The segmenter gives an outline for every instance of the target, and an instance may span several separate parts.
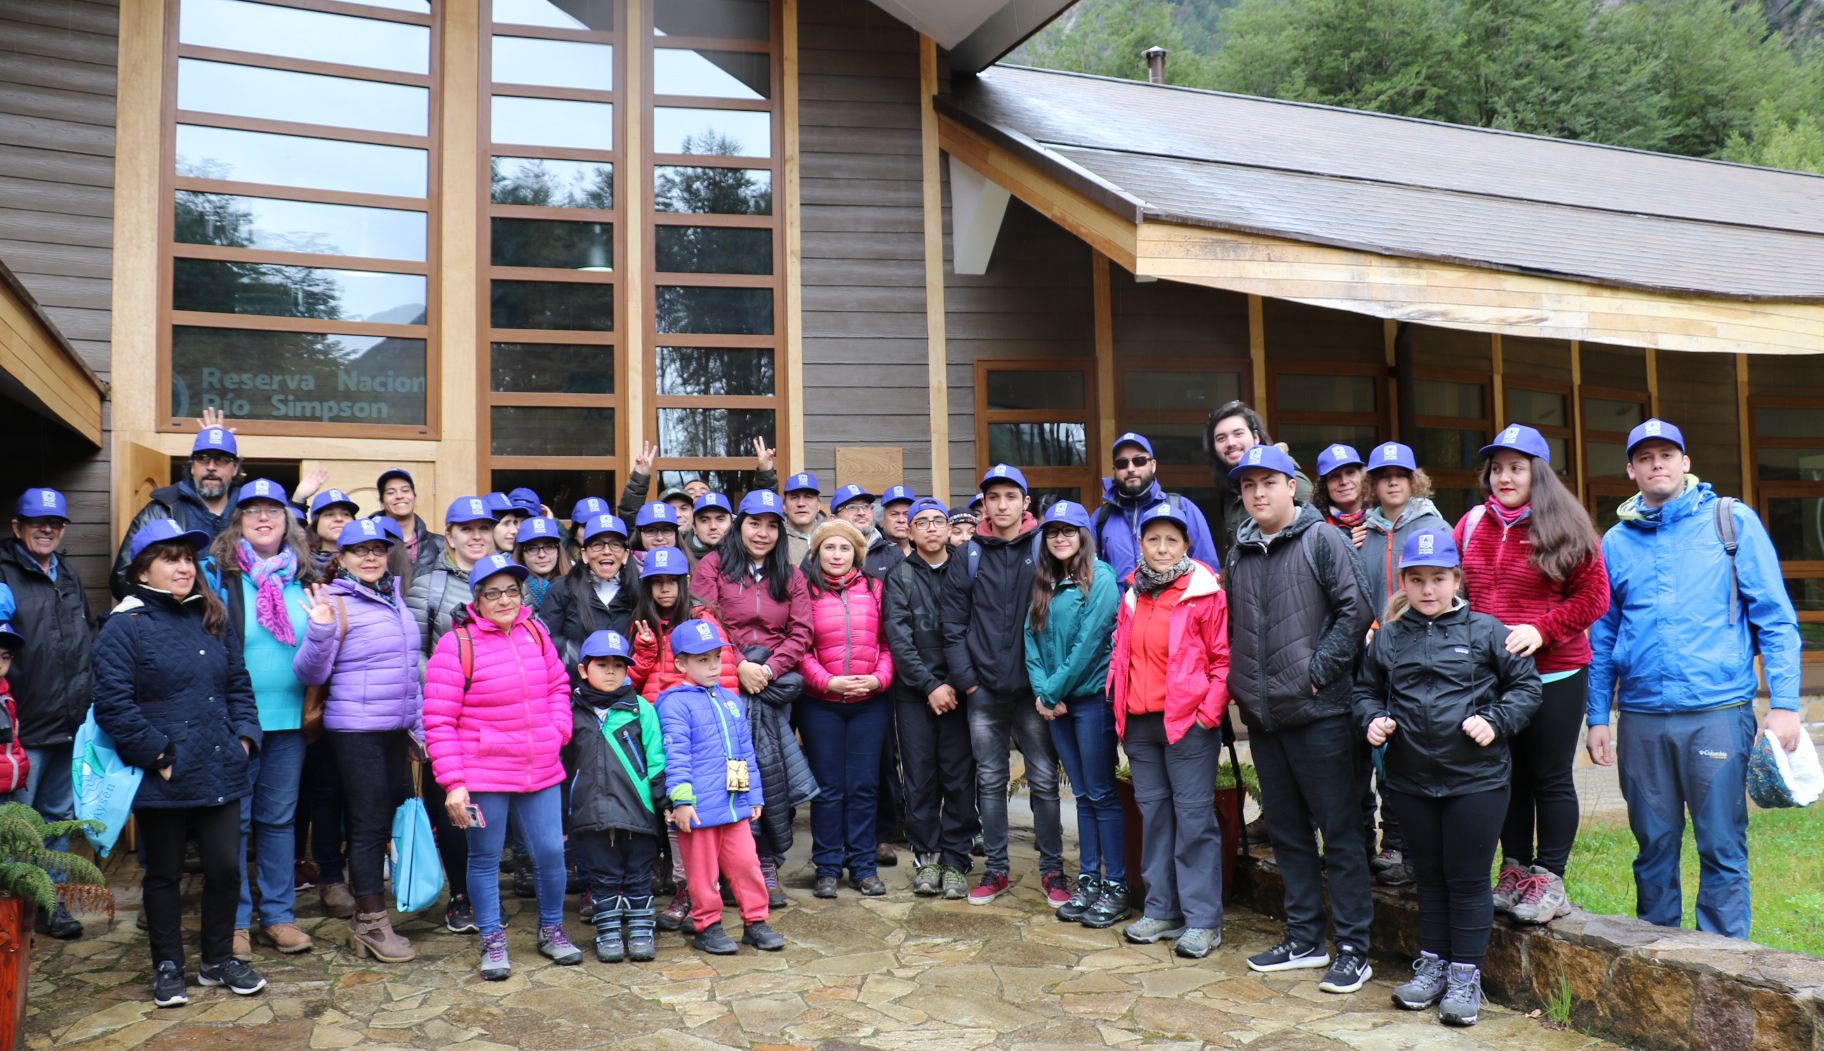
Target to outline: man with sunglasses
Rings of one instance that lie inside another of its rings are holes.
[[[1139,526],[1149,509],[1166,502],[1182,513],[1188,526],[1189,556],[1220,572],[1220,560],[1202,511],[1180,494],[1165,492],[1156,481],[1157,461],[1148,438],[1131,431],[1117,438],[1114,449],[1114,478],[1104,479],[1104,501],[1095,518],[1095,537],[1099,556],[1113,567],[1124,587],[1140,561]]]
[[[118,600],[131,594],[132,586],[126,579],[126,569],[130,562],[128,547],[131,538],[152,522],[163,519],[175,519],[187,531],[202,531],[212,539],[226,527],[238,492],[235,480],[241,467],[234,432],[218,425],[203,427],[195,439],[187,476],[175,484],[153,490],[146,506],[139,511],[123,534],[123,539],[110,579],[110,589]]]

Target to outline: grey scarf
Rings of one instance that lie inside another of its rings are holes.
[[[1145,594],[1152,595],[1161,591],[1192,570],[1195,561],[1187,554],[1171,567],[1162,572],[1153,570],[1143,558],[1136,567],[1136,578],[1138,589]]]

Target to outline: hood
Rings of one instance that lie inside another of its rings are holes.
[[[1427,513],[1438,514],[1435,503],[1431,499],[1414,497],[1408,503],[1401,513],[1398,520],[1389,523],[1379,505],[1370,510],[1366,520],[1366,524],[1385,533],[1397,532],[1400,523],[1418,518]]]
[[[1029,510],[1023,513],[1019,528],[1019,535],[1012,541],[1002,540],[995,534],[990,523],[985,517],[976,525],[976,538],[985,544],[1005,544],[1017,542],[1037,526],[1037,520]]]
[[[1311,527],[1324,521],[1322,513],[1312,504],[1301,501],[1296,504],[1298,512],[1292,522],[1276,536],[1281,540],[1295,538]],[[1264,547],[1263,533],[1258,522],[1249,514],[1237,529],[1236,544]]]
[[[1618,520],[1634,526],[1644,528],[1655,528],[1663,522],[1679,519],[1693,512],[1713,488],[1707,483],[1702,483],[1696,474],[1686,473],[1684,487],[1679,495],[1657,509],[1657,513],[1645,507],[1642,495],[1637,493],[1622,503],[1617,512]]]

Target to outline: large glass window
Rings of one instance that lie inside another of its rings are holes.
[[[1803,649],[1807,660],[1824,660],[1824,399],[1750,397],[1749,403],[1752,448],[1756,471],[1754,490],[1763,519],[1780,559],[1787,589],[1798,615]]]
[[[977,465],[978,473],[999,462],[1019,467],[1028,479],[1037,509],[1041,489],[1049,499],[1078,498],[1067,494],[1094,490],[1099,474],[1093,408],[1095,404],[1093,359],[977,359],[975,372],[976,408],[976,447],[986,461]]]
[[[1386,429],[1385,367],[1339,363],[1314,364],[1277,363],[1270,375],[1273,437],[1287,444],[1295,461],[1315,480],[1316,456],[1330,443],[1350,444],[1364,454],[1381,441]]]

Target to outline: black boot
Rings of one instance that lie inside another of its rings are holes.
[[[625,917],[625,898],[602,898],[596,905],[593,922],[596,933],[596,954],[599,962],[614,963],[622,962],[627,955],[623,937],[623,921]]]
[[[516,897],[522,899],[534,899],[537,895],[535,873],[532,859],[529,853],[516,853],[512,882],[513,890]]]
[[[636,962],[653,961],[656,957],[655,912],[652,895],[632,898],[626,897],[619,898],[627,919],[627,947],[629,959]]]

